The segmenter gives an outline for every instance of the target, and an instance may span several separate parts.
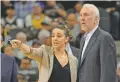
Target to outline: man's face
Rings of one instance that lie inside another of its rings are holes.
[[[82,8],[80,14],[80,20],[81,30],[85,31],[86,32],[90,32],[95,26],[94,22],[95,23],[96,16],[93,9],[91,8]]]
[[[13,56],[13,50],[11,46],[6,46],[4,50],[4,53],[10,56]]]
[[[33,8],[33,12],[34,14],[38,14],[41,13],[42,9],[38,6],[34,6]]]
[[[78,3],[78,4],[75,5],[75,10],[78,12],[80,12],[82,5]]]
[[[54,0],[50,1],[48,0],[47,2],[48,6],[55,6],[56,5],[56,1]]]
[[[49,37],[41,37],[40,38],[39,37],[40,41],[41,46],[43,44],[47,45],[47,40],[48,42]]]
[[[68,14],[67,20],[68,24],[72,26],[73,28],[76,23],[77,18],[76,17],[74,14],[70,14],[69,16]]]
[[[20,67],[24,69],[29,69],[30,67],[30,61],[27,59],[23,59],[21,62],[21,63]]]
[[[7,9],[6,13],[7,13],[8,16],[15,16],[15,10],[13,9]]]
[[[17,36],[16,39],[22,41],[24,43],[26,41],[23,37],[19,36]]]

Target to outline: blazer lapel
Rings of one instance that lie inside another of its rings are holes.
[[[74,78],[76,77],[74,71],[76,71],[74,68],[75,65],[74,65],[72,57],[69,53],[68,56],[70,68],[71,78],[71,82],[74,82]]]
[[[81,57],[83,48],[84,42],[84,36],[82,36],[80,43],[80,55],[78,59],[78,69],[81,63]]]
[[[53,63],[54,57],[53,49],[54,48],[50,49],[49,58],[49,64],[50,62],[49,67],[49,73],[48,80],[50,78],[52,71],[53,67]]]
[[[91,37],[91,39],[88,44],[84,53],[83,57],[81,61],[81,65],[82,63],[86,57],[88,52],[94,43],[96,39],[96,37]]]
[[[81,39],[80,48],[80,52],[79,61],[81,61],[81,57],[84,44],[84,35]]]
[[[87,46],[82,59],[81,61],[81,65],[82,64],[88,54],[88,53],[92,46],[95,42],[97,38],[97,36],[99,33],[99,26],[92,36]]]

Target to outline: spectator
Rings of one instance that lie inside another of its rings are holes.
[[[11,6],[12,6],[11,2],[6,0],[3,0],[1,3],[1,12],[2,10],[1,15],[2,18],[6,17],[6,9]]]
[[[69,26],[70,24],[69,29],[70,29],[72,33],[72,37],[73,36],[71,41],[73,42],[77,39],[76,38],[80,31],[80,26],[81,25],[77,24],[77,18],[75,14],[74,13],[70,13],[67,18],[67,22]]]
[[[32,44],[32,48],[39,48],[40,46],[39,42],[38,41],[34,41]],[[37,62],[35,60],[31,60],[31,68],[37,68]]]
[[[42,25],[41,24],[44,20],[49,19],[49,18],[42,13],[42,8],[40,4],[36,2],[35,4],[34,2],[33,9],[33,10],[31,14],[29,16],[28,14],[25,20],[26,24],[27,29],[28,28],[38,30],[42,29]]]
[[[32,45],[32,41],[27,41],[27,36],[24,32],[20,32],[16,34],[16,39],[21,41],[26,44],[31,46]],[[15,56],[21,60],[25,57],[23,52],[22,52],[18,49],[14,49],[14,52]]]
[[[17,1],[17,3],[16,1],[14,5],[15,9],[17,18],[20,18],[25,19],[26,16],[32,12],[33,5],[33,1]]]
[[[43,21],[42,24],[42,28],[46,30],[51,31],[52,29],[52,25],[51,27],[52,23],[52,20],[51,19],[47,19]]]
[[[111,32],[110,32],[115,40],[119,38],[119,29],[120,25],[119,27],[120,14],[117,10],[117,3],[115,1],[114,3],[110,1],[110,2],[107,3],[112,3],[112,5],[108,5],[106,9],[107,13],[108,12],[110,16],[110,27],[111,25],[110,29],[111,27]],[[114,27],[114,28],[113,29],[113,27]]]
[[[78,22],[80,19],[80,15],[79,14],[81,10],[83,3],[81,2],[77,2],[74,8],[75,8],[75,13],[77,17]]]
[[[31,40],[32,41],[27,41],[27,37],[26,33],[22,32],[18,32],[16,35],[16,39],[19,40],[28,45],[31,46],[33,41]]]
[[[66,17],[66,14],[67,16],[65,9],[64,11],[64,7],[59,3],[55,3],[57,2],[55,0],[53,1],[47,1],[47,4],[44,10],[45,14],[54,19],[58,17],[64,17],[62,18]]]
[[[7,8],[6,11],[7,16],[4,18],[2,18],[1,22],[3,26],[4,26],[8,33],[11,29],[22,28],[24,27],[24,23],[22,19],[16,18],[15,14],[15,10],[14,10],[13,6],[11,6]]]
[[[22,74],[18,74],[17,76],[18,80],[18,82],[27,82],[26,76]]]
[[[71,8],[67,10],[67,12],[68,14],[73,13],[75,13],[77,17],[78,22],[80,18],[80,15],[79,14],[83,4],[83,2],[77,2],[74,7],[75,8]]]
[[[27,36],[24,32],[20,32],[16,34],[16,39],[21,40],[23,43],[27,41]]]
[[[38,48],[40,45],[38,41],[33,41],[32,46],[34,48]]]
[[[36,69],[31,69],[31,60],[29,58],[25,57],[21,62],[20,67],[18,71],[18,74],[20,74],[24,76],[25,76],[26,81],[29,82],[33,82],[37,80],[38,78],[38,73]]]
[[[41,45],[44,44],[50,46],[51,44],[50,32],[47,30],[41,30],[38,35],[39,41],[40,39],[40,43]]]

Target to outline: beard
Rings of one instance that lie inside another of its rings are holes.
[[[81,26],[81,30],[85,32],[88,32],[89,28],[86,24],[82,24]]]

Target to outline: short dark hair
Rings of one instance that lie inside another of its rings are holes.
[[[29,57],[24,57],[23,61],[24,60],[29,60],[29,64],[30,63],[32,59],[28,58]]]
[[[5,9],[7,10],[14,10],[14,7],[12,6],[10,6]]]

